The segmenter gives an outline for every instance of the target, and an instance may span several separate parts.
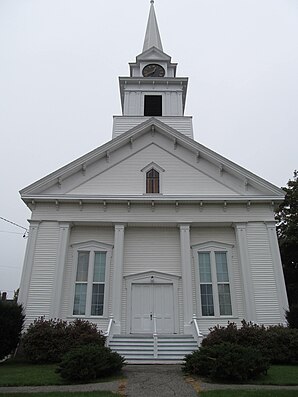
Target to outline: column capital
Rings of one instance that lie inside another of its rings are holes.
[[[234,224],[233,222],[233,227],[238,230],[242,230],[240,229],[246,230],[247,228],[247,224],[249,223],[245,222],[238,222],[240,223],[235,222]]]
[[[190,229],[190,224],[180,224],[179,227],[181,231],[189,231]]]

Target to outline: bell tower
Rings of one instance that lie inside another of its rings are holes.
[[[120,92],[122,109],[122,116],[114,116],[113,137],[114,138],[141,123],[151,117],[155,117],[175,129],[193,139],[192,118],[184,116],[188,78],[176,76],[177,63],[171,63],[171,57],[164,52],[160,35],[154,7],[154,0],[150,0],[150,9],[142,53],[136,57],[136,62],[129,64],[130,70],[130,77],[119,77]]]

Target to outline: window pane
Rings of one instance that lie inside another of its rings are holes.
[[[93,281],[96,282],[105,282],[105,277],[106,257],[106,253],[104,252],[97,252],[95,253],[94,262],[94,266]]]
[[[87,284],[79,283],[78,282],[75,286],[75,292],[74,303],[73,314],[76,315],[85,315],[86,301],[87,288]]]
[[[105,285],[103,284],[93,284],[92,293],[91,316],[92,315],[102,315],[103,313],[104,299],[104,291]]]
[[[200,282],[203,283],[207,283],[212,282],[211,271],[210,257],[210,253],[208,252],[200,252],[198,253],[199,259],[199,266]]]
[[[200,288],[201,290],[201,297],[202,315],[205,316],[214,316],[214,307],[213,300],[212,285],[210,284],[201,284]]]
[[[77,268],[76,281],[87,281],[88,277],[89,256],[89,252],[79,252],[78,255],[78,264]]]
[[[220,315],[231,315],[232,313],[231,301],[230,290],[230,286],[227,284],[218,284],[219,305],[220,307]]]
[[[217,282],[229,282],[228,270],[227,263],[227,257],[226,252],[215,252],[216,269],[217,275]]]

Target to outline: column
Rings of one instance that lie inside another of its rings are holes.
[[[53,283],[52,302],[51,306],[50,315],[51,318],[60,318],[61,314],[60,311],[62,294],[63,282],[64,271],[67,254],[68,253],[69,241],[71,227],[70,223],[62,222],[59,225],[59,240],[57,253],[57,257],[55,271]]]
[[[192,330],[191,325],[193,313],[192,288],[191,258],[190,237],[190,225],[180,225],[180,238],[181,260],[182,275],[183,297],[184,321],[184,334],[191,334]]]
[[[115,225],[114,236],[114,272],[113,283],[112,306],[112,313],[115,321],[114,328],[114,333],[118,335],[121,331],[121,306],[122,298],[123,276],[124,248],[124,225]]]
[[[254,294],[250,264],[249,257],[247,241],[247,224],[243,223],[241,224],[235,224],[234,226],[236,234],[236,238],[238,250],[239,260],[241,270],[242,278],[242,283],[244,295],[244,303],[246,311],[246,321],[256,322],[257,318],[256,317],[255,303]]]
[[[28,239],[26,249],[22,274],[18,299],[18,303],[22,304],[25,309],[27,304],[31,277],[34,261],[34,257],[37,238],[40,221],[32,221],[31,219],[29,228]]]
[[[270,249],[272,259],[272,263],[275,276],[277,292],[280,314],[282,321],[285,322],[285,311],[288,310],[288,302],[285,283],[281,260],[280,253],[276,231],[276,227],[275,222],[266,222],[267,229]]]

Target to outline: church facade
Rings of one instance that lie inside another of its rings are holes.
[[[245,320],[267,325],[284,323],[287,299],[274,221],[274,207],[285,198],[282,190],[205,147],[193,139],[192,118],[184,116],[188,79],[176,76],[177,66],[163,50],[156,18],[153,1],[150,10],[143,51],[130,66],[130,75],[119,79],[123,115],[114,117],[112,140],[22,190],[21,197],[32,212],[29,234],[21,282],[19,300],[25,307],[27,325],[39,317],[58,318],[69,321],[79,317],[91,321],[108,334],[108,343],[112,344],[113,338],[120,337],[158,338],[165,335],[174,339],[189,335],[198,341],[214,325]],[[154,358],[159,357],[155,345]]]

